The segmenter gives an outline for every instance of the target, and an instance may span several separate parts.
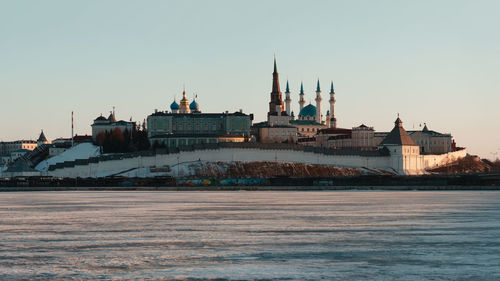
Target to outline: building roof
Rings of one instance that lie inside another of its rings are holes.
[[[290,124],[295,125],[310,125],[323,126],[323,124],[319,123],[314,120],[292,120],[291,119]]]
[[[175,134],[161,134],[150,137],[151,139],[155,139],[176,138],[222,138],[220,137],[229,138],[240,138],[245,137],[244,135],[228,134],[212,133],[214,134],[208,133],[199,133],[187,134],[185,133],[181,134],[177,134],[173,133]]]
[[[336,134],[334,135],[341,134],[349,134],[349,136],[352,132],[352,130],[351,129],[339,128],[325,128],[327,129],[322,129],[318,131],[318,134]]]
[[[366,130],[364,131],[369,130],[374,131],[373,127],[369,127],[363,124],[361,124],[361,125],[357,127],[353,127],[352,130]]]
[[[91,142],[92,140],[92,136],[88,135],[75,135],[73,138],[74,142],[80,143],[83,142]]]
[[[447,133],[449,134],[440,133],[435,131],[430,130],[426,131],[419,131],[421,130],[416,131],[412,130],[413,131],[408,131],[406,132],[410,135],[412,135],[416,133],[422,133],[426,135],[429,135],[433,137],[451,137],[451,134]]]
[[[253,128],[290,128],[297,129],[297,127],[288,125],[269,125],[268,122],[260,122],[262,123],[257,123],[252,125]]]
[[[401,119],[398,117],[395,122],[395,125],[393,129],[383,140],[380,144],[381,146],[386,145],[401,145],[418,146],[415,142],[409,135],[404,128],[403,128]]]
[[[119,121],[104,123],[97,123],[91,124],[91,127],[96,126],[111,126],[109,127],[118,126],[133,126],[137,123],[136,122],[130,121],[119,120]]]
[[[300,111],[299,116],[310,116],[315,117],[316,115],[316,107],[314,105],[310,104],[306,106]]]
[[[426,135],[429,135],[433,137],[451,137],[451,134],[447,133],[441,133],[431,130],[430,131],[425,123],[424,122],[424,127],[421,131],[419,130],[413,130],[407,131],[409,135],[412,135],[416,133],[422,133]]]
[[[37,141],[38,142],[47,142],[47,139],[44,134],[43,130],[42,130],[40,135]]]
[[[102,114],[94,120],[94,122],[97,121],[109,121],[104,117],[102,115]]]
[[[173,116],[177,117],[196,118],[221,118],[225,116],[250,116],[251,119],[253,119],[253,114],[246,114],[242,112],[238,111],[237,111],[233,113],[201,113],[197,114],[185,113],[169,113],[158,111],[159,112],[155,112],[149,116]]]
[[[114,113],[112,112],[111,112],[108,118],[108,121],[112,122],[116,122],[116,118]]]

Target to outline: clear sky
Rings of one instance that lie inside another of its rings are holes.
[[[77,134],[90,134],[92,121],[102,113],[107,115],[114,105],[119,119],[142,120],[156,109],[167,110],[174,97],[180,98],[184,83],[189,97],[197,92],[202,112],[243,111],[255,114],[255,122],[265,120],[271,88],[273,55],[276,54],[282,91],[288,77],[292,93],[292,109],[297,113],[298,88],[302,79],[306,93],[306,102],[313,101],[316,79],[320,79],[323,92],[323,113],[327,110],[329,82],[334,81],[336,92],[336,115],[339,126],[349,128],[364,123],[380,131],[390,130],[398,112],[406,129],[417,129],[425,121],[430,129],[452,134],[458,145],[468,147],[470,153],[490,158],[500,157],[500,1],[187,1],[51,1],[0,0],[0,140],[35,139],[42,128],[49,139],[70,136],[70,112],[75,110],[75,129]]]

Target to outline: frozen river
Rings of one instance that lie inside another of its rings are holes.
[[[0,279],[121,279],[260,280],[500,280],[500,192],[254,192],[34,192],[0,193]]]

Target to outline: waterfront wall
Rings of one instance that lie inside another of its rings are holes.
[[[81,162],[79,166],[76,162],[74,166],[52,169],[42,175],[57,177],[94,177],[105,176],[137,168],[150,167],[173,166],[183,163],[199,161],[218,162],[230,162],[234,161],[249,162],[263,161],[328,165],[340,167],[354,168],[365,167],[372,169],[379,169],[390,170],[390,157],[385,156],[339,155],[331,155],[286,149],[282,150],[276,149],[236,148],[221,148],[217,149],[211,149],[188,151],[184,151],[176,153],[162,154],[156,154],[148,156],[139,156],[131,158],[119,158],[115,160]]]
[[[140,168],[171,166],[184,163],[200,161],[215,162],[231,162],[235,161],[248,162],[258,162],[263,161],[289,163],[297,163],[333,166],[351,168],[364,168],[390,171],[400,174],[416,175],[424,174],[426,169],[442,166],[466,156],[467,152],[463,150],[440,155],[421,155],[417,153],[410,153],[401,147],[386,152],[378,151],[332,150],[288,144],[231,143],[221,144],[197,145],[155,152],[150,151],[141,153],[130,154],[113,154],[61,163],[49,167],[49,171],[41,174],[42,176],[65,177],[104,177]]]
[[[436,168],[438,167],[447,165],[464,157],[468,154],[466,149],[462,149],[462,150],[451,152],[445,154],[433,155],[422,155],[423,159],[423,165],[425,169],[429,169]]]

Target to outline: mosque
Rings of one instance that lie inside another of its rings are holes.
[[[333,82],[331,82],[328,102],[329,106],[326,116],[322,116],[322,98],[319,78],[316,85],[315,105],[311,104],[305,105],[305,96],[303,83],[301,82],[298,102],[300,111],[296,120],[294,114],[291,110],[291,94],[288,80],[286,84],[285,97],[283,101],[279,83],[279,75],[277,70],[276,59],[274,59],[274,66],[272,88],[270,96],[269,109],[267,116],[267,121],[253,124],[252,133],[260,143],[296,143],[307,146],[313,146],[325,148],[336,149],[377,150],[390,132],[375,132],[374,128],[362,124],[356,127],[348,128],[338,128],[335,113],[335,92]],[[414,142],[420,146],[420,154],[442,154],[451,152],[457,149],[456,145],[450,133],[441,133],[429,130],[426,123],[421,131],[408,131],[408,134]]]
[[[335,117],[335,94],[333,82],[331,82],[329,97],[329,109],[326,113],[326,117],[322,115],[321,107],[322,101],[320,82],[318,78],[316,89],[315,105],[311,104],[305,105],[305,95],[302,81],[300,85],[299,102],[299,113],[296,120],[295,115],[291,108],[291,94],[288,80],[286,84],[285,97],[284,103],[283,101],[279,83],[279,75],[277,69],[276,59],[274,59],[274,65],[272,91],[270,95],[269,110],[267,117],[267,121],[254,124],[253,131],[259,141],[263,143],[290,142],[302,142],[307,141],[314,137],[320,130],[328,128],[337,128],[337,121]]]

